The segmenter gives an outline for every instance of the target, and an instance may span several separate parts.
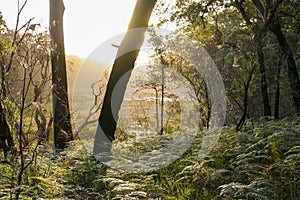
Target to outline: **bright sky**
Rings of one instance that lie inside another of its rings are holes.
[[[86,57],[103,42],[115,35],[122,33],[126,30],[135,5],[136,0],[64,0],[65,8],[64,20],[65,42],[66,53],[82,57]],[[33,17],[35,17],[34,23],[41,23],[42,27],[48,27],[49,21],[49,0],[28,0],[28,2],[21,17],[22,19],[21,24]],[[0,0],[0,9],[7,24],[10,29],[14,29],[17,13],[17,0]],[[25,0],[20,0],[21,5]]]

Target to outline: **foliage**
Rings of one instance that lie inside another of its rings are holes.
[[[300,118],[275,121],[276,120],[267,121],[263,119],[253,125],[249,120],[243,130],[239,132],[235,131],[234,127],[228,127],[224,128],[218,143],[210,155],[203,159],[198,158],[196,151],[201,147],[201,139],[197,137],[191,147],[182,158],[170,165],[157,171],[145,174],[127,174],[106,167],[89,156],[86,150],[79,141],[70,145],[66,151],[57,154],[50,149],[39,147],[37,151],[37,156],[34,162],[25,172],[23,185],[18,188],[12,188],[14,179],[12,166],[1,164],[1,177],[0,196],[5,199],[17,189],[23,190],[20,197],[24,199],[35,198],[46,198],[101,199],[267,199],[296,199],[300,194]]]
[[[282,28],[283,35],[291,49],[290,59],[295,59],[297,64],[299,74],[299,57],[297,54],[299,51],[299,26],[293,23],[299,22],[299,2],[286,0],[267,2],[258,0],[252,1],[241,1],[237,0],[229,1],[211,1],[205,0],[201,1],[179,0],[168,3],[162,0],[160,6],[156,10],[158,16],[162,18],[159,24],[161,26],[168,24],[170,20],[175,23],[180,31],[201,43],[214,60],[223,77],[227,93],[228,104],[227,121],[229,124],[236,123],[240,118],[244,109],[243,109],[245,86],[245,80],[249,75],[252,68],[256,66],[253,76],[253,80],[250,85],[248,97],[247,117],[258,119],[263,113],[264,105],[269,104],[274,110],[274,117],[278,117],[276,113],[279,107],[279,118],[290,116],[295,113],[295,107],[289,106],[292,102],[292,95],[300,92],[291,92],[292,88],[298,80],[295,78],[295,83],[289,83],[288,74],[297,74],[297,70],[290,72],[287,57],[279,44],[277,39],[273,33],[268,29],[269,23],[278,22]],[[262,36],[259,40],[261,43],[262,57],[258,60],[258,51],[255,46],[256,38],[260,31],[264,32]],[[266,84],[267,90],[262,99],[262,80],[266,74]],[[265,13],[261,13],[260,9],[264,9]],[[278,101],[278,93],[280,100]]]
[[[162,16],[166,16],[167,20],[161,18],[160,26],[172,19],[183,33],[201,43],[214,59],[223,77],[227,89],[228,113],[227,122],[228,126],[223,129],[218,143],[207,157],[200,159],[197,153],[202,144],[201,137],[197,137],[186,153],[172,164],[156,171],[142,174],[129,174],[109,168],[98,162],[90,155],[80,140],[70,143],[68,148],[58,154],[52,147],[51,128],[50,94],[53,88],[50,84],[50,75],[49,38],[47,32],[40,32],[30,20],[16,34],[7,28],[0,12],[0,62],[2,71],[12,60],[10,72],[1,76],[1,101],[4,105],[15,144],[5,159],[1,151],[0,174],[0,199],[63,199],[226,199],[298,199],[300,195],[300,118],[284,118],[293,114],[292,92],[289,86],[286,58],[273,34],[267,30],[261,39],[262,51],[266,68],[268,92],[270,97],[270,105],[275,107],[275,96],[280,91],[280,115],[281,120],[276,120],[271,117],[260,118],[263,109],[261,100],[259,64],[253,38],[257,35],[256,29],[246,23],[240,11],[234,1],[200,1],[178,0],[170,3],[166,9],[166,3],[159,4],[166,12]],[[272,1],[270,6],[265,6],[267,12],[275,11],[262,17],[251,1],[245,0],[243,4],[255,27],[260,27],[272,17],[276,22],[280,22],[281,29],[290,46],[299,69],[299,1]],[[127,143],[132,137],[121,130],[123,125],[119,123],[116,145],[127,159],[125,153],[134,151],[145,152],[156,150],[169,141],[173,131],[179,129],[179,113],[177,101],[173,105],[165,103],[165,107],[177,114],[175,118],[169,118],[170,124],[164,131],[164,136],[133,143]],[[204,82],[190,65],[179,57],[170,53],[163,55],[161,51],[157,58],[163,63],[182,74],[194,88],[201,104],[199,108],[203,113],[202,123],[205,128],[209,112],[209,99]],[[252,78],[248,93],[249,102],[247,114],[248,119],[240,131],[236,131],[234,126],[243,111],[244,96],[247,79]],[[67,60],[69,67],[69,88],[76,84],[74,78],[84,60],[70,56]],[[140,125],[149,125],[146,106],[133,102],[136,110],[132,112],[137,115],[142,113]],[[88,61],[86,65],[94,67],[81,73],[86,77],[97,74],[99,67],[94,61]],[[78,84],[82,90],[90,87],[88,80],[84,80]],[[187,140],[183,138],[176,140],[172,147],[177,150],[181,140]],[[87,136],[95,132],[91,129],[82,129]],[[156,85],[151,85],[152,95],[159,90]],[[151,158],[162,157],[160,152]],[[145,92],[136,95],[145,96]],[[99,96],[94,94],[97,102]],[[5,88],[7,94],[3,96]],[[142,74],[139,78],[145,78]],[[97,106],[95,113],[99,111]]]

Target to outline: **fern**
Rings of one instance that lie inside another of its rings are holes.
[[[220,186],[221,191],[220,193],[220,197],[224,198],[241,199],[255,199],[266,200],[273,199],[277,198],[274,195],[274,191],[271,184],[269,182],[261,181],[255,181],[248,185],[246,185],[238,183],[231,183],[223,185]]]

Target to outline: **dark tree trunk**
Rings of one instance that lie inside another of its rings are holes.
[[[164,129],[164,101],[165,91],[165,87],[164,66],[168,64],[164,61],[164,60],[162,56],[161,57],[162,62],[161,69],[161,110],[160,114],[161,114],[160,122],[161,120],[160,125],[160,135],[163,135]]]
[[[267,84],[266,71],[264,60],[264,55],[262,49],[262,43],[263,33],[260,32],[263,30],[258,30],[256,31],[255,32],[255,36],[254,40],[256,48],[257,53],[260,72],[261,78],[261,89],[263,102],[264,110],[264,116],[271,116],[271,108],[269,100],[268,88]]]
[[[291,47],[288,44],[279,24],[275,22],[273,22],[269,24],[269,28],[274,34],[275,35],[283,53],[284,53],[288,68],[288,76],[291,89],[295,107],[296,107],[296,111],[297,115],[300,115],[300,84],[299,75],[297,69],[296,64]]]
[[[280,97],[280,82],[281,66],[281,59],[279,59],[278,66],[277,65],[276,80],[276,87],[275,100],[274,113],[274,117],[275,119],[279,119],[279,113]]]
[[[67,145],[67,143],[73,140],[72,129],[70,119],[70,114],[68,98],[67,75],[66,70],[66,66],[64,44],[63,21],[63,16],[65,7],[62,0],[50,0],[50,33],[52,41],[51,57],[52,69],[52,75],[53,97],[53,111],[54,133],[54,140],[56,149],[64,149]]]
[[[205,101],[208,109],[207,113],[206,124],[207,131],[210,128],[209,125],[210,120],[211,116],[211,106],[212,108],[210,99],[209,90],[207,84],[204,84],[205,90]],[[199,97],[198,100],[199,104],[201,101],[201,100]]]
[[[238,131],[241,130],[241,129],[243,126],[245,122],[247,117],[248,117],[248,98],[249,90],[253,75],[255,68],[256,67],[253,67],[250,72],[248,78],[246,85],[245,83],[244,95],[244,99],[243,114],[236,127],[237,132]]]
[[[5,116],[5,111],[2,106],[2,99],[6,97],[5,75],[6,71],[4,65],[1,62],[0,68],[1,66],[1,86],[0,84],[1,90],[0,109],[0,149],[3,149],[5,158],[6,158],[7,154],[7,153],[14,145],[13,138],[11,134],[10,129],[7,123],[6,114]]]
[[[0,104],[0,149],[3,149],[5,158],[6,158],[7,154],[7,153],[10,149],[10,148],[14,146],[13,138],[12,137],[9,126],[8,126],[5,115],[5,112],[3,108],[1,102]]]
[[[243,18],[246,22],[247,26],[251,27],[253,32],[255,35],[254,39],[255,47],[255,48],[257,52],[257,57],[259,65],[261,77],[261,88],[263,101],[264,109],[264,116],[271,116],[271,108],[269,100],[268,88],[267,85],[266,72],[264,60],[264,56],[262,48],[262,40],[265,35],[266,31],[265,27],[261,27],[261,25],[256,25],[251,22],[251,17],[249,17],[243,6],[243,1],[235,0],[235,5],[236,7],[240,12]],[[258,6],[260,12],[262,8],[259,5],[257,1],[253,1],[254,4]]]
[[[156,0],[137,0],[137,1],[131,20],[128,27],[128,30],[124,37],[118,50],[118,51],[107,86],[102,108],[99,119],[99,124],[94,143],[94,149],[93,151],[94,155],[104,152],[110,152],[110,145],[106,146],[102,141],[108,138],[112,142],[115,138],[114,134],[116,129],[116,123],[118,119],[118,113],[120,109],[124,96],[125,91],[133,68],[141,47],[144,40],[144,35],[146,31],[150,17],[156,2]],[[122,77],[122,82],[116,89],[115,87],[118,82]],[[137,28],[143,28],[138,31],[129,31]],[[132,51],[127,52],[128,49],[132,49]],[[113,97],[113,93],[117,95]]]

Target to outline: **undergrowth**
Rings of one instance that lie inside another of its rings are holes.
[[[21,199],[51,199],[55,198],[84,199],[194,199],[224,199],[228,200],[233,199],[291,200],[300,199],[300,118],[277,121],[273,120],[252,124],[247,124],[244,129],[238,132],[232,127],[225,127],[222,131],[218,143],[207,157],[200,159],[197,153],[201,145],[201,138],[197,138],[186,153],[180,159],[168,166],[157,171],[145,174],[128,174],[119,172],[109,168],[96,161],[93,157],[89,156],[85,149],[78,141],[62,153],[56,154],[50,150],[40,147],[34,162],[26,171],[24,175],[24,185],[20,188],[14,188],[15,182],[14,174],[18,167],[12,164],[0,164],[0,199],[12,199],[16,190],[21,190]]]

